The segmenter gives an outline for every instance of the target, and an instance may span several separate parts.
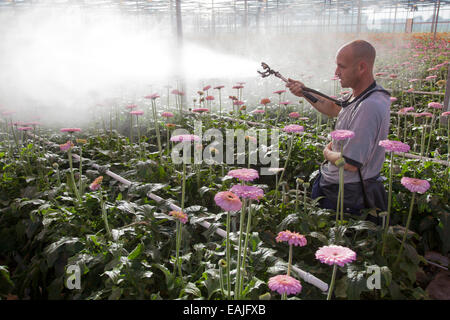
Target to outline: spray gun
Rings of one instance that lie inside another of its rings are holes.
[[[341,106],[342,102],[336,99],[330,97],[322,93],[310,88],[306,87],[302,87],[304,97],[308,99],[310,101],[314,103],[318,101],[319,100],[315,97],[309,94],[308,92],[314,93],[334,102],[336,105]],[[262,62],[261,65],[265,71],[257,71],[262,77],[263,78],[273,75],[279,78],[288,84],[288,80],[284,77],[278,72],[271,69],[266,63]]]

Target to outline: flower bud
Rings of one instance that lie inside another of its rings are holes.
[[[219,259],[219,265],[221,268],[225,268],[227,267],[227,263],[225,259],[221,259],[220,261]]]

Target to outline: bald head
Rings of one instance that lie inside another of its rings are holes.
[[[341,47],[340,51],[348,50],[352,57],[357,62],[363,61],[367,63],[371,67],[373,67],[375,60],[376,55],[376,51],[374,47],[368,42],[363,40],[355,40]]]

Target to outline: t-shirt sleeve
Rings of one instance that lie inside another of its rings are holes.
[[[348,129],[355,133],[354,137],[345,141],[343,148],[343,156],[347,163],[359,168],[366,164],[369,159],[370,155],[377,146],[377,139],[383,119],[383,105],[374,98],[370,97],[361,102],[358,108],[354,111],[354,115]]]

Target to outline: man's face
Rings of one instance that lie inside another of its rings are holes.
[[[354,84],[358,81],[357,67],[357,63],[353,58],[350,48],[345,47],[338,51],[336,58],[336,64],[337,66],[335,71],[335,75],[339,77],[342,88],[353,88]]]

